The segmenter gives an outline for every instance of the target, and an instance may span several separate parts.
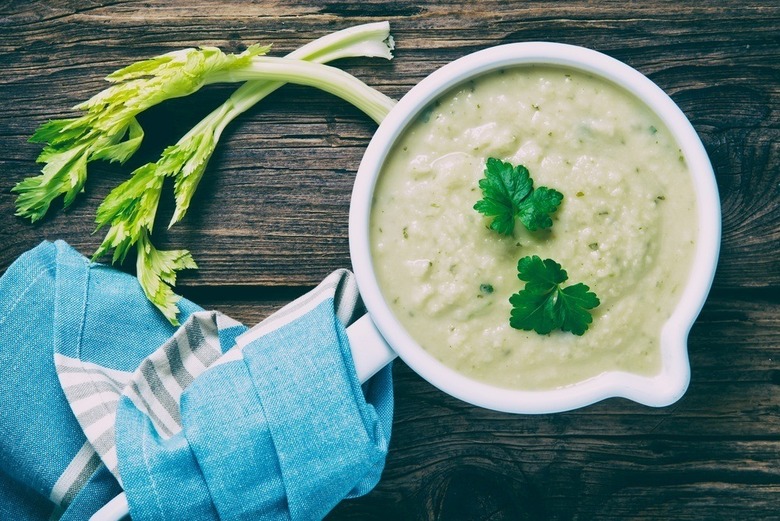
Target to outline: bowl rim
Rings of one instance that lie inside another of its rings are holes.
[[[718,261],[721,232],[720,200],[712,166],[700,139],[685,115],[666,93],[648,78],[625,63],[594,50],[574,45],[546,42],[521,42],[490,47],[462,57],[436,70],[411,89],[390,112],[371,139],[358,169],[350,203],[349,224],[350,254],[360,294],[378,330],[405,363],[430,383],[449,394],[471,404],[504,412],[533,414],[557,412],[578,408],[612,397],[623,397],[649,406],[660,407],[674,403],[685,393],[691,379],[687,348],[688,334],[705,301],[711,287]],[[572,68],[608,80],[631,93],[650,108],[665,124],[679,144],[693,181],[696,196],[699,231],[689,279],[678,304],[661,330],[661,372],[653,376],[642,376],[620,371],[608,371],[582,381],[556,389],[535,391],[510,389],[494,386],[469,378],[438,361],[416,342],[395,317],[383,297],[374,273],[370,247],[370,215],[372,196],[383,162],[395,142],[413,120],[433,101],[457,85],[498,69],[531,64]]]

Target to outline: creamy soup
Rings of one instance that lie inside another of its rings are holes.
[[[501,387],[521,389],[549,389],[571,384],[615,369],[648,376],[660,372],[660,333],[679,299],[690,270],[697,228],[694,190],[680,149],[661,121],[635,97],[609,82],[570,69],[526,66],[497,71],[456,88],[433,104],[407,129],[390,154],[377,181],[371,217],[372,258],[382,292],[401,323],[422,346],[443,363],[468,376]],[[525,287],[517,277],[517,261],[528,254],[556,260],[569,274],[569,283],[585,282],[601,299],[589,329],[581,337],[560,330],[547,335],[513,329],[509,324],[510,296]],[[472,208],[482,196],[479,186],[488,156],[528,167],[536,186],[548,186],[565,194],[551,229],[530,232],[517,222],[512,236],[502,236],[488,228],[490,221]]]

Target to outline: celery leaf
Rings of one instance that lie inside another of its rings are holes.
[[[17,193],[16,215],[28,218],[33,222],[42,218],[57,197],[64,196],[64,206],[68,207],[82,190],[87,178],[87,163],[98,159],[123,163],[136,152],[143,138],[143,131],[136,118],[137,114],[167,99],[189,95],[211,81],[221,80],[225,71],[246,66],[255,56],[267,53],[271,46],[252,45],[240,54],[226,54],[214,47],[188,48],[139,62],[119,70],[106,78],[114,84],[74,108],[85,113],[78,117],[51,121],[40,126],[30,140],[46,144],[37,161],[45,164],[40,175],[20,181],[12,190]]]
[[[139,239],[136,268],[139,281],[147,298],[155,305],[172,324],[178,326],[179,322],[177,318],[179,311],[177,304],[181,297],[175,294],[172,289],[176,282],[176,272],[185,269],[198,269],[189,251],[185,250],[158,250],[152,244],[147,235],[143,233]]]

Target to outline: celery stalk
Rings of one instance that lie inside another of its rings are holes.
[[[213,82],[235,82],[259,79],[267,81],[283,82],[315,87],[335,95],[354,105],[379,124],[395,104],[394,100],[375,90],[353,76],[337,68],[296,59],[264,57],[265,58],[255,58],[246,66],[239,69],[221,71],[209,79]]]
[[[306,45],[283,58],[256,59],[266,48],[257,47],[222,63],[230,61],[231,65],[214,67],[187,84],[205,85],[209,83],[247,81],[221,105],[204,118],[175,144],[166,148],[158,161],[141,166],[132,173],[131,178],[112,190],[98,209],[96,221],[98,230],[108,224],[110,229],[92,259],[98,258],[113,249],[113,262],[122,262],[133,245],[137,246],[137,268],[138,278],[147,296],[173,324],[177,324],[178,296],[172,292],[177,270],[195,268],[195,263],[187,250],[162,251],[155,249],[150,240],[162,188],[162,178],[174,177],[175,211],[169,226],[180,220],[188,209],[193,195],[225,127],[239,115],[287,82],[314,86],[332,93],[357,106],[378,123],[382,120],[395,102],[346,73],[321,64],[339,58],[362,56],[391,58],[392,43],[387,22],[357,26],[325,36]],[[137,65],[119,71],[111,77],[137,81],[145,66]],[[190,62],[197,60],[191,55]]]
[[[219,107],[207,116],[173,146],[166,150],[157,164],[165,175],[176,176],[175,187],[176,208],[170,222],[169,227],[183,218],[207,164],[224,129],[231,121],[279,88],[284,85],[284,81],[258,80],[245,82]],[[322,63],[350,57],[376,57],[391,60],[394,44],[390,31],[389,23],[385,21],[351,27],[322,37],[288,54],[286,58]],[[384,118],[384,113],[368,114],[379,123],[378,117]],[[379,104],[389,106],[390,100],[381,100]]]

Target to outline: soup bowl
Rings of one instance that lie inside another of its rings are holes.
[[[690,371],[687,349],[688,333],[703,305],[712,283],[718,259],[721,229],[719,196],[712,168],[703,145],[689,121],[669,96],[644,75],[622,62],[590,49],[557,43],[530,42],[497,46],[476,52],[454,61],[437,70],[410,90],[391,111],[371,139],[358,170],[351,199],[349,222],[350,254],[360,293],[368,311],[367,315],[347,329],[359,378],[364,381],[397,355],[415,372],[442,391],[471,404],[499,411],[530,414],[558,412],[585,406],[610,397],[624,397],[649,406],[666,406],[678,400],[689,386]],[[495,71],[525,65],[564,67],[610,82],[631,94],[650,109],[670,131],[687,164],[695,193],[698,228],[692,266],[680,298],[663,327],[660,336],[660,371],[649,376],[611,370],[572,384],[547,390],[520,390],[501,387],[473,379],[442,363],[422,347],[400,322],[383,295],[373,264],[370,228],[372,202],[376,185],[386,159],[405,130],[434,102],[453,88]]]

